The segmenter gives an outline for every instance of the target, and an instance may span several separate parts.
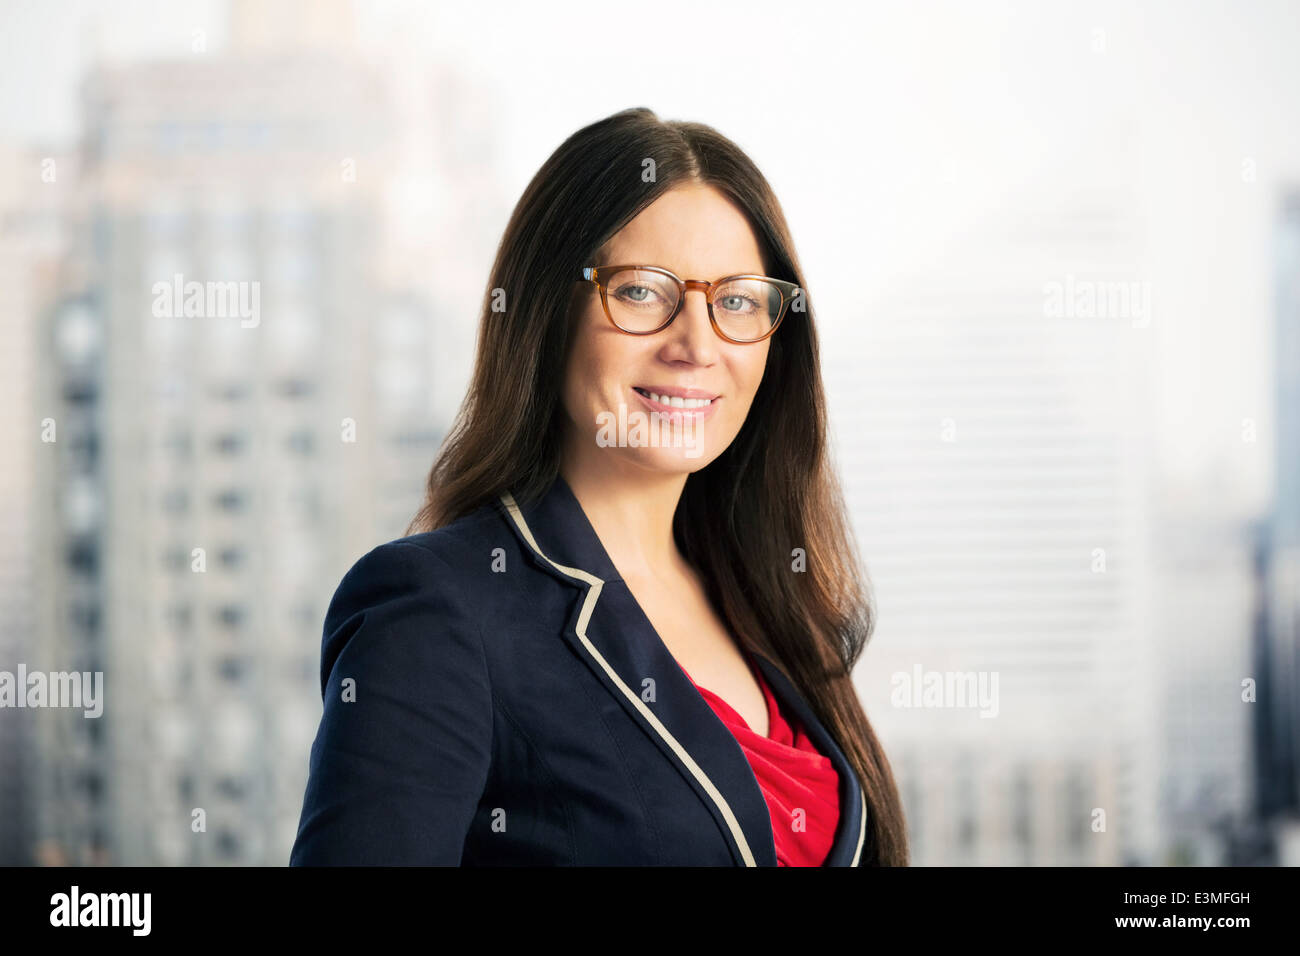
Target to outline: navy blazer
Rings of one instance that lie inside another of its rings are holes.
[[[324,712],[310,754],[310,773],[290,865],[600,865],[777,866],[769,807],[739,743],[684,673],[622,580],[566,481],[559,477],[541,501],[522,509],[510,494],[443,528],[389,542],[362,556],[341,581],[326,615],[321,665]],[[858,866],[862,858],[867,814],[862,788],[845,755],[789,679],[768,659],[754,655],[784,714],[797,720],[839,773],[840,818],[826,866]]]

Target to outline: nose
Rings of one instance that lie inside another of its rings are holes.
[[[708,313],[707,295],[702,290],[688,289],[679,312],[668,329],[670,343],[682,352],[682,357],[696,364],[705,365],[712,364],[716,359],[719,339],[712,327]]]

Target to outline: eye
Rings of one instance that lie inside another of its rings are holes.
[[[668,301],[660,291],[648,285],[634,282],[630,282],[611,291],[615,300],[626,305],[661,305]]]
[[[758,308],[758,303],[746,296],[733,293],[722,297],[717,300],[717,305],[725,311],[732,312],[752,311]]]

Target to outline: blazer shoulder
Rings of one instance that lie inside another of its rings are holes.
[[[372,633],[400,633],[428,628],[433,623],[442,634],[476,642],[482,616],[479,599],[482,588],[473,586],[490,560],[490,542],[499,537],[488,529],[501,521],[487,507],[435,531],[401,537],[376,546],[356,560],[338,583],[326,613],[322,636],[321,677],[323,689],[336,660],[363,625]]]
[[[491,768],[495,716],[490,671],[482,640],[482,615],[461,586],[454,563],[459,545],[454,534],[435,534],[391,540],[374,548],[358,559],[340,582],[326,614],[321,659],[322,720],[311,752],[309,781],[291,863],[313,865],[332,863],[458,864],[463,843]]]
[[[493,541],[502,541],[508,533],[500,513],[493,504],[486,504],[473,513],[435,530],[400,537],[376,546],[354,562],[341,581],[339,588],[380,579],[392,585],[407,585],[419,588],[436,588],[449,584],[465,584],[465,575],[472,575],[481,565],[485,554],[489,557]],[[430,567],[440,569],[438,574],[427,574]]]
[[[470,514],[432,531],[414,534],[396,539],[387,544],[408,544],[428,551],[452,567],[473,566],[484,554],[483,547],[492,547],[492,542],[507,543],[510,538],[510,533],[499,503],[489,501]]]

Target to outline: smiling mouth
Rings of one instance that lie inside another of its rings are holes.
[[[684,399],[679,397],[657,394],[650,390],[639,387],[633,386],[634,391],[656,403],[669,407],[685,409],[684,410],[706,408],[719,399]]]

